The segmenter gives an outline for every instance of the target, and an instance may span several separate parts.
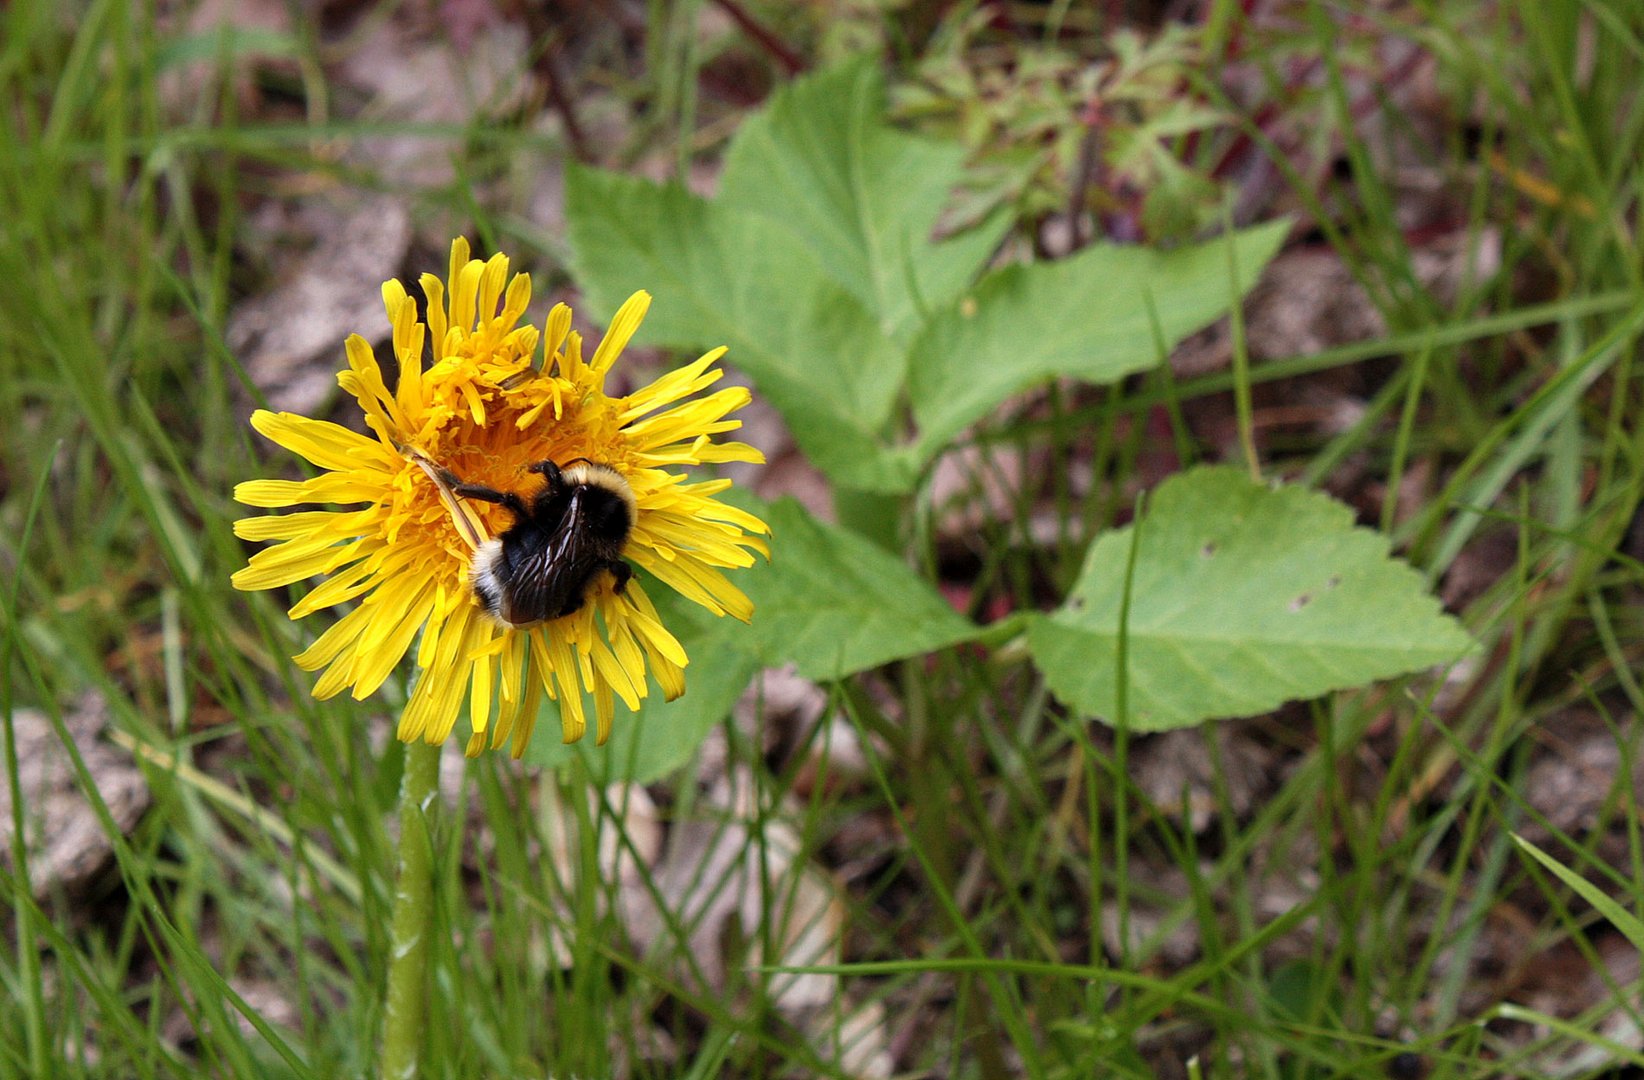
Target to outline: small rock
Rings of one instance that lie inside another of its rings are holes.
[[[230,316],[225,341],[245,364],[254,382],[263,389],[272,408],[314,415],[337,392],[336,373],[344,367],[344,340],[352,333],[361,333],[375,344],[388,340],[390,330],[381,297],[381,282],[398,274],[411,240],[410,215],[402,200],[382,195],[306,208],[310,218],[321,217],[328,225],[312,222],[316,245],[292,265],[272,290],[241,303]],[[378,356],[387,371],[394,371],[392,357]]]
[[[33,896],[41,901],[56,893],[74,894],[83,891],[112,862],[113,842],[83,791],[69,755],[45,712],[21,707],[13,713]],[[65,725],[116,827],[123,836],[132,832],[151,799],[143,775],[127,753],[101,740],[107,714],[92,698],[64,716]],[[9,784],[0,784],[0,854],[10,861],[14,836],[12,826],[12,792]]]

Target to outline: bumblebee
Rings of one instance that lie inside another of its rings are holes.
[[[528,471],[542,475],[546,484],[529,498],[462,481],[447,469],[424,466],[446,495],[498,504],[513,514],[514,524],[498,537],[478,543],[470,565],[470,580],[476,599],[491,616],[509,627],[525,628],[574,613],[583,607],[589,586],[601,571],[610,571],[616,593],[622,593],[633,571],[622,555],[636,519],[636,497],[626,479],[611,466],[579,457],[563,467],[548,459],[531,465]]]

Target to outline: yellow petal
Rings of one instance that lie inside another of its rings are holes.
[[[596,638],[591,644],[590,655],[596,676],[595,683],[596,690],[602,682],[616,692],[631,711],[637,712],[648,689],[645,684],[643,667],[636,674],[626,670],[606,644]]]
[[[367,528],[370,516],[376,511],[307,511],[278,515],[262,515],[239,519],[233,523],[233,531],[238,538],[249,541],[283,540],[325,532],[339,539],[352,538],[361,535]]]
[[[500,747],[502,740],[512,736],[511,755],[516,760],[523,756],[533,732],[541,706],[542,686],[540,677],[528,672],[523,701],[517,714],[517,719],[510,724],[510,730],[505,731],[500,723],[494,738],[493,747]]]
[[[614,704],[612,698],[611,688],[603,686],[596,686],[594,693],[596,716],[596,745],[603,746],[608,741],[614,718]]]
[[[627,551],[625,557],[636,563],[682,596],[702,606],[717,616],[726,614],[726,610],[707,589],[703,587],[689,574],[678,567],[676,558],[666,557],[657,549],[640,548]]]
[[[253,480],[239,483],[235,486],[233,496],[235,500],[245,505],[266,508],[282,507],[308,501],[302,482],[285,480]]]
[[[686,687],[684,670],[664,658],[653,654],[651,658],[651,671],[659,686],[663,689],[665,701],[672,702],[684,694]]]
[[[470,247],[465,237],[459,237],[453,240],[448,266],[448,274],[446,280],[450,285],[454,295],[462,270],[470,263]],[[449,325],[454,327],[459,326],[466,330],[468,325],[462,323],[454,317],[454,312],[450,312]],[[451,302],[456,302],[453,295]]]
[[[467,688],[467,668],[463,667],[442,673],[438,669],[424,673],[423,677],[432,679],[431,695],[428,707],[427,723],[421,735],[423,741],[431,745],[443,743],[450,735],[460,710],[460,705],[463,693]]]
[[[719,380],[724,374],[723,370],[706,371],[710,366],[728,351],[722,346],[704,355],[692,363],[661,376],[650,384],[628,396],[623,402],[622,422],[628,423],[662,406],[691,395]]]
[[[470,698],[469,719],[473,734],[482,738],[490,720],[491,706],[495,677],[491,656],[481,649],[478,655],[470,654]]]
[[[554,359],[564,345],[572,323],[572,314],[570,308],[563,303],[558,303],[551,309],[546,324],[546,333],[544,349],[544,371],[551,370]]]
[[[287,612],[288,617],[294,620],[300,619],[315,611],[345,602],[358,596],[374,587],[375,583],[371,578],[371,568],[367,562],[362,561],[336,573],[312,590]]]
[[[371,475],[368,471],[362,470],[358,473],[327,473],[302,481],[272,480],[252,480],[235,485],[234,498],[242,504],[264,508],[273,508],[305,503],[342,503],[377,502],[388,494],[383,484],[360,479]]]
[[[476,609],[465,603],[454,610],[443,625],[430,625],[429,630],[437,633],[440,643],[429,664],[420,672],[416,687],[398,725],[397,738],[407,742],[422,739],[430,743],[441,742],[454,724],[454,714],[448,725],[445,718],[454,713],[461,691],[466,688],[466,664],[459,665],[460,648]]]
[[[338,542],[331,535],[321,534],[284,542],[255,553],[246,566],[232,575],[231,582],[238,590],[253,591],[279,587],[325,573]]]
[[[399,369],[396,397],[402,411],[409,418],[422,412],[422,356],[425,327],[417,319],[416,302],[402,291],[399,310],[391,315],[395,353]]]
[[[506,279],[509,262],[507,256],[499,252],[484,263],[478,284],[477,321],[481,327],[497,319],[498,314],[498,306]]]
[[[425,295],[426,324],[428,328],[429,339],[435,347],[436,351],[433,358],[436,363],[445,357],[443,349],[448,326],[444,301],[444,285],[436,275],[425,273],[418,279]]]
[[[627,670],[647,695],[649,688],[645,681],[647,669],[644,652],[636,640],[633,628],[626,623],[626,608],[617,608],[623,613],[615,618],[607,617],[607,625],[610,630],[610,647],[617,663]]]
[[[408,296],[403,284],[396,279],[391,279],[384,282],[381,287],[381,293],[384,305],[385,313],[391,325],[396,322],[402,303]]]
[[[499,655],[499,677],[502,699],[506,703],[517,703],[523,690],[524,665],[526,659],[524,637],[519,632],[509,631],[498,636],[504,646]]]
[[[663,514],[646,515],[635,529],[635,541],[653,546],[669,546],[677,553],[687,553],[709,564],[724,567],[749,567],[756,561],[741,546],[751,542],[739,531],[718,523],[694,522]]]
[[[663,625],[650,599],[638,582],[632,582],[623,594],[629,608],[626,621],[647,648],[666,658],[681,669],[689,664],[688,656],[679,642]]]
[[[636,447],[649,449],[705,435],[735,430],[741,427],[741,420],[721,419],[752,401],[749,389],[737,386],[723,389],[703,398],[684,403],[628,425],[623,431]]]
[[[637,291],[628,298],[614,316],[589,365],[594,374],[602,376],[612,365],[636,332],[650,305],[651,297],[647,292]]]
[[[431,715],[435,696],[435,687],[438,680],[434,672],[424,669],[420,674],[397,726],[396,737],[403,742],[411,742],[422,738],[428,726],[428,720]]]
[[[355,469],[372,462],[391,463],[395,455],[378,440],[371,439],[331,422],[312,419],[287,412],[275,413],[258,409],[252,414],[251,425],[258,432],[286,449],[298,454],[323,469],[342,471]]]
[[[509,284],[505,298],[503,310],[498,317],[498,324],[505,328],[512,328],[524,314],[529,304],[531,293],[531,279],[529,274],[523,273],[516,276]]]
[[[405,594],[385,594],[381,589],[373,594],[375,619],[356,650],[352,695],[358,701],[375,692],[392,672],[409,647],[412,639],[422,627],[432,609],[434,599],[432,583],[424,580],[418,588]],[[365,639],[367,635],[373,640],[367,645]],[[380,630],[386,623],[387,633]]]
[[[440,694],[435,702],[429,728],[423,737],[430,742],[442,742],[449,737],[459,715],[463,693],[468,689],[471,667],[466,656],[481,645],[493,631],[492,625],[474,604],[464,603],[457,608],[451,620],[459,626],[454,632],[449,626],[444,633],[438,660],[433,671],[442,672]]]
[[[767,524],[756,516],[737,507],[711,500],[703,500],[703,504],[696,510],[697,515],[703,519],[727,522],[748,531],[768,536],[770,530]]]
[[[352,645],[358,636],[365,628],[373,613],[363,605],[350,612],[320,635],[309,647],[293,658],[298,667],[307,671],[317,670],[330,664]]]
[[[733,441],[721,443],[711,442],[705,447],[693,447],[698,463],[708,463],[744,462],[754,464],[765,464],[766,458],[762,451],[746,443]]]
[[[369,342],[357,333],[346,338],[345,350],[350,369],[338,375],[339,385],[356,398],[367,418],[368,426],[372,426],[382,438],[390,442],[403,442],[405,424],[397,403],[387,389],[382,373]]]
[[[478,260],[471,260],[459,269],[450,280],[450,327],[466,335],[472,332],[475,322],[480,280],[486,265]]]
[[[586,723],[581,688],[577,679],[578,664],[568,643],[551,624],[532,634],[533,656],[537,661],[545,683],[560,705],[563,742],[570,743],[578,741],[586,731]]]

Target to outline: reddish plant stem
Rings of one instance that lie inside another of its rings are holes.
[[[753,40],[782,66],[789,76],[796,75],[806,70],[807,64],[797,52],[754,18],[737,0],[715,0],[719,7],[724,11],[743,33]]]
[[[538,67],[545,79],[549,96],[563,120],[567,142],[574,157],[581,162],[588,162],[592,160],[585,132],[579,121],[574,100],[568,91],[557,45],[550,45],[542,54],[538,62]]]

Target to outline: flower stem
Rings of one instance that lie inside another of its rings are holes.
[[[432,910],[430,821],[437,784],[440,747],[418,741],[407,744],[398,807],[400,825],[398,878],[395,893],[381,1047],[381,1076],[388,1080],[412,1080],[417,1074],[424,1030],[428,933]]]

